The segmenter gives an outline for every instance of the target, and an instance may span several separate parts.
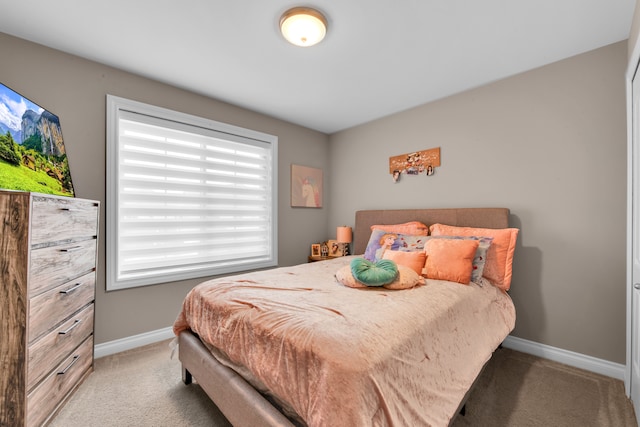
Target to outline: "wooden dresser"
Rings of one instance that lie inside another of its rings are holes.
[[[22,192],[0,191],[0,422],[0,426],[39,426],[47,423],[80,383],[93,369],[93,334],[99,202],[81,199]]]

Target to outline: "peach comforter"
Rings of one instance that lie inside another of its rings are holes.
[[[335,272],[353,257],[344,258],[211,280],[198,285],[187,296],[174,326],[174,333],[189,329],[198,334],[203,341],[217,348],[232,364],[246,367],[255,387],[268,389],[278,401],[285,402],[310,426],[444,426],[449,423],[470,386],[495,349],[515,326],[515,310],[510,297],[489,283],[464,285],[451,282],[428,280],[426,285],[407,290],[355,289],[342,286],[334,278]]]

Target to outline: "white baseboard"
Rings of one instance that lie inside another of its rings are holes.
[[[527,340],[512,336],[508,336],[503,343],[504,347],[530,354],[564,364],[621,380],[624,381],[625,377],[626,366],[625,365],[612,362],[586,355],[554,347]]]
[[[94,357],[98,358],[114,354],[135,348],[140,347],[169,339],[175,336],[171,327],[165,328],[124,338],[100,344],[94,345]]]
[[[504,347],[530,354],[547,359],[614,378],[624,381],[626,366],[578,353],[542,344],[516,337],[508,336],[503,343]],[[96,345],[94,349],[95,359],[168,339],[174,337],[172,327],[165,328],[141,334]]]

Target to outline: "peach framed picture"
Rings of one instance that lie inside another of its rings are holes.
[[[323,198],[323,171],[320,169],[292,164],[291,167],[291,207],[322,208]]]

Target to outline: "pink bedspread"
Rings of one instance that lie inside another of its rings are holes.
[[[244,366],[279,399],[288,403],[309,426],[446,426],[455,414],[459,404],[492,353],[515,326],[515,310],[510,297],[490,284],[467,286],[451,282],[428,280],[426,285],[407,290],[361,289],[346,288],[335,281],[334,275],[338,268],[350,262],[351,256],[337,259],[211,280],[198,285],[185,298],[183,308],[174,325],[174,333],[190,328],[206,342],[222,350],[232,362]]]

